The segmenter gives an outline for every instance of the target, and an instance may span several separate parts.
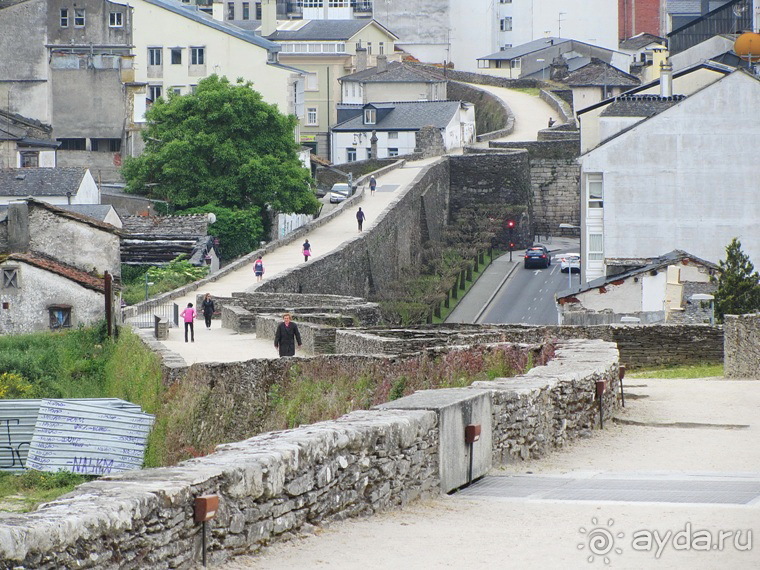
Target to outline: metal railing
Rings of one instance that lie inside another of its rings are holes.
[[[179,306],[175,303],[157,302],[148,302],[141,305],[139,311],[135,316],[125,319],[139,328],[153,328],[155,323],[154,317],[158,316],[168,322],[170,328],[179,326]]]

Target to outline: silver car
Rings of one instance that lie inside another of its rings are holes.
[[[332,186],[330,194],[330,203],[339,203],[344,201],[350,196],[351,192],[351,187],[346,183],[337,183]]]

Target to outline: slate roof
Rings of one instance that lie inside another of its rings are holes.
[[[349,39],[366,27],[374,23],[393,37],[398,38],[392,32],[374,20],[360,19],[352,19],[350,20],[312,20],[297,29],[289,30],[278,30],[266,37],[270,40],[275,41],[344,41]]]
[[[477,59],[486,60],[509,60],[521,57],[539,51],[548,47],[560,45],[572,41],[571,39],[555,37],[546,37],[529,42],[501,51]]]
[[[34,196],[66,196],[68,192],[76,194],[87,171],[85,167],[64,167],[46,168],[17,168],[0,170],[0,195],[21,197]]]
[[[56,206],[43,201],[28,198],[26,201],[30,206],[42,208],[52,212],[60,216],[83,223],[114,234],[121,235],[122,233],[119,229],[112,225],[85,214],[78,212],[73,209],[77,206]],[[89,207],[102,207],[99,205],[89,205]],[[105,205],[104,207],[108,208],[111,206]]]
[[[225,33],[269,51],[278,51],[282,48],[273,42],[258,35],[251,31],[242,29],[238,27],[228,23],[216,20],[207,14],[199,10],[197,6],[193,5],[185,4],[176,0],[143,0],[148,3],[160,7],[204,25]]]
[[[415,131],[427,126],[431,126],[439,128],[445,128],[459,109],[462,102],[455,101],[371,103],[377,109],[391,109],[383,118],[378,115],[377,123],[372,125],[363,125],[363,113],[336,125],[332,130],[338,132],[350,132],[378,130],[383,131],[389,130],[394,131]],[[345,108],[354,107],[361,109],[366,105],[341,105]]]
[[[123,229],[125,233],[158,236],[206,237],[208,230],[209,220],[207,214],[191,214],[193,215],[171,216],[128,216],[123,219]]]
[[[381,82],[396,82],[401,83],[408,82],[421,83],[419,82],[432,83],[446,81],[442,75],[422,69],[416,66],[400,62],[393,62],[388,64],[385,71],[378,71],[378,67],[374,67],[341,77],[339,80],[344,81],[368,83]]]
[[[640,80],[634,76],[624,72],[596,58],[592,58],[588,64],[570,73],[562,82],[568,85],[577,87],[594,86],[603,86],[628,88],[640,85]]]
[[[22,262],[50,272],[70,280],[86,288],[103,293],[105,292],[104,280],[100,278],[76,268],[37,254],[21,253],[13,253],[3,257],[0,257],[0,261],[7,260]]]
[[[557,300],[568,297],[602,287],[613,282],[622,280],[654,270],[663,268],[676,263],[680,262],[685,259],[712,269],[716,271],[720,271],[719,266],[713,263],[690,254],[682,250],[673,250],[673,251],[653,259],[648,263],[640,267],[617,274],[608,276],[603,276],[583,284],[581,286],[559,292],[556,296]]]
[[[676,95],[668,97],[662,97],[658,95],[648,94],[643,95],[621,95],[604,110],[601,115],[603,117],[651,117],[677,104],[685,99],[686,95]]]
[[[113,207],[108,204],[76,204],[74,205],[61,205],[57,207],[62,210],[63,210],[91,218],[100,222],[103,222]]]
[[[667,45],[667,39],[648,33],[642,33],[622,41],[619,44],[620,49],[634,51],[641,49],[653,43],[656,43],[665,46]]]

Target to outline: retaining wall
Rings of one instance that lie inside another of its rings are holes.
[[[749,378],[760,379],[760,313],[741,315],[725,315],[724,322],[725,342],[724,377],[729,378]]]
[[[469,460],[461,445],[463,422],[491,417],[493,449],[485,447],[488,437],[475,444],[480,474],[488,467],[488,458],[537,457],[594,427],[593,387],[596,379],[607,379],[612,389],[604,402],[610,409],[616,405],[617,356],[613,345],[571,342],[557,348],[557,366],[535,368],[525,376],[430,394],[436,402],[419,401],[404,410],[402,399],[393,407],[351,413],[337,420],[280,432],[265,433],[242,442],[219,446],[214,454],[172,467],[119,474],[82,485],[73,492],[30,514],[6,516],[0,525],[0,567],[68,568],[195,568],[201,558],[201,525],[193,523],[193,503],[196,496],[211,494],[219,495],[218,515],[208,523],[208,560],[214,566],[235,555],[256,552],[266,545],[299,535],[327,522],[359,515],[367,515],[441,493],[442,464],[448,464],[458,474]],[[442,426],[450,431],[443,446]],[[543,418],[538,427],[531,424],[534,417]],[[474,417],[471,403],[477,401]],[[459,483],[452,478],[446,486]]]

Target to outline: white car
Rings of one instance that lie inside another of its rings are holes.
[[[337,183],[332,186],[330,194],[330,203],[339,203],[345,201],[351,194],[351,187],[346,183]]]
[[[580,272],[580,253],[566,253],[561,255],[561,263],[560,268],[561,272]]]

